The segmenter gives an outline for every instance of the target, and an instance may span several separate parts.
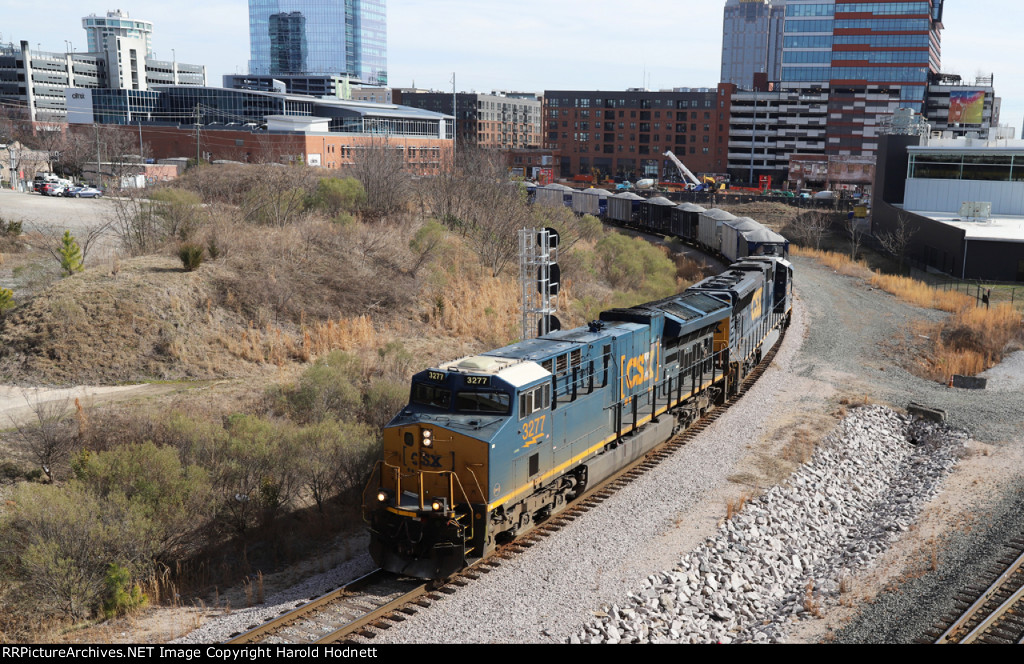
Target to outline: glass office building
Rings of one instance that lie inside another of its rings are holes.
[[[943,0],[880,0],[873,2],[854,0],[787,0],[782,45],[781,89],[793,93],[807,111],[787,119],[783,129],[788,142],[785,146],[789,151],[843,156],[874,155],[877,150],[880,120],[904,107],[921,114],[930,77],[939,72]]]
[[[316,74],[345,75],[357,78],[366,83],[385,85],[387,81],[386,0],[249,0],[249,14],[251,57],[248,73],[255,75],[301,75]]]
[[[780,77],[780,65],[781,43],[785,13],[786,0],[727,0],[724,11],[721,82],[731,83],[742,89],[751,89],[755,73],[765,73],[769,81],[777,81]]]

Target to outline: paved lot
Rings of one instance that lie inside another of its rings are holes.
[[[24,232],[40,231],[60,234],[65,230],[69,230],[76,235],[110,221],[114,214],[114,202],[108,199],[80,199],[44,196],[36,193],[20,193],[5,189],[0,189],[0,217],[9,220],[22,221]],[[110,254],[116,249],[117,239],[111,232],[101,247],[97,247],[95,257],[100,258],[104,254]]]

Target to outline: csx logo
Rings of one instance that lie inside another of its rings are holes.
[[[422,467],[435,468],[441,468],[441,456],[424,452],[416,452],[411,455],[411,464],[418,464]]]
[[[523,447],[528,447],[541,441],[544,437],[544,428],[545,414],[525,423],[523,429],[522,436],[524,443]]]
[[[632,389],[653,378],[653,372],[650,360],[650,353],[644,353],[644,354],[634,357],[626,361],[626,356],[621,356],[620,363],[624,366],[623,379],[626,388]]]
[[[754,322],[758,320],[762,314],[762,307],[763,289],[759,288],[754,294],[751,306],[751,321]]]

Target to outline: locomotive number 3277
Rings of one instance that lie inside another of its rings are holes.
[[[524,442],[524,447],[528,447],[543,440],[545,434],[544,429],[545,414],[526,422],[523,424],[522,438]]]

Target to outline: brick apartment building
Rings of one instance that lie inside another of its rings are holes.
[[[541,101],[533,93],[493,92],[489,94],[459,92],[453,97],[452,93],[408,91],[393,89],[392,98],[394,103],[444,114],[451,114],[454,102],[456,109],[456,135],[460,145],[472,145],[503,150],[516,150],[540,147]]]
[[[722,173],[726,172],[731,86],[721,85],[717,88],[679,88],[663,91],[632,89],[624,91],[580,91],[552,90],[544,92],[543,146],[554,153],[557,177],[570,179],[576,176],[589,176],[595,168],[605,177],[636,179],[651,177],[667,180],[681,180],[678,170],[663,153],[671,150],[693,173]]]

